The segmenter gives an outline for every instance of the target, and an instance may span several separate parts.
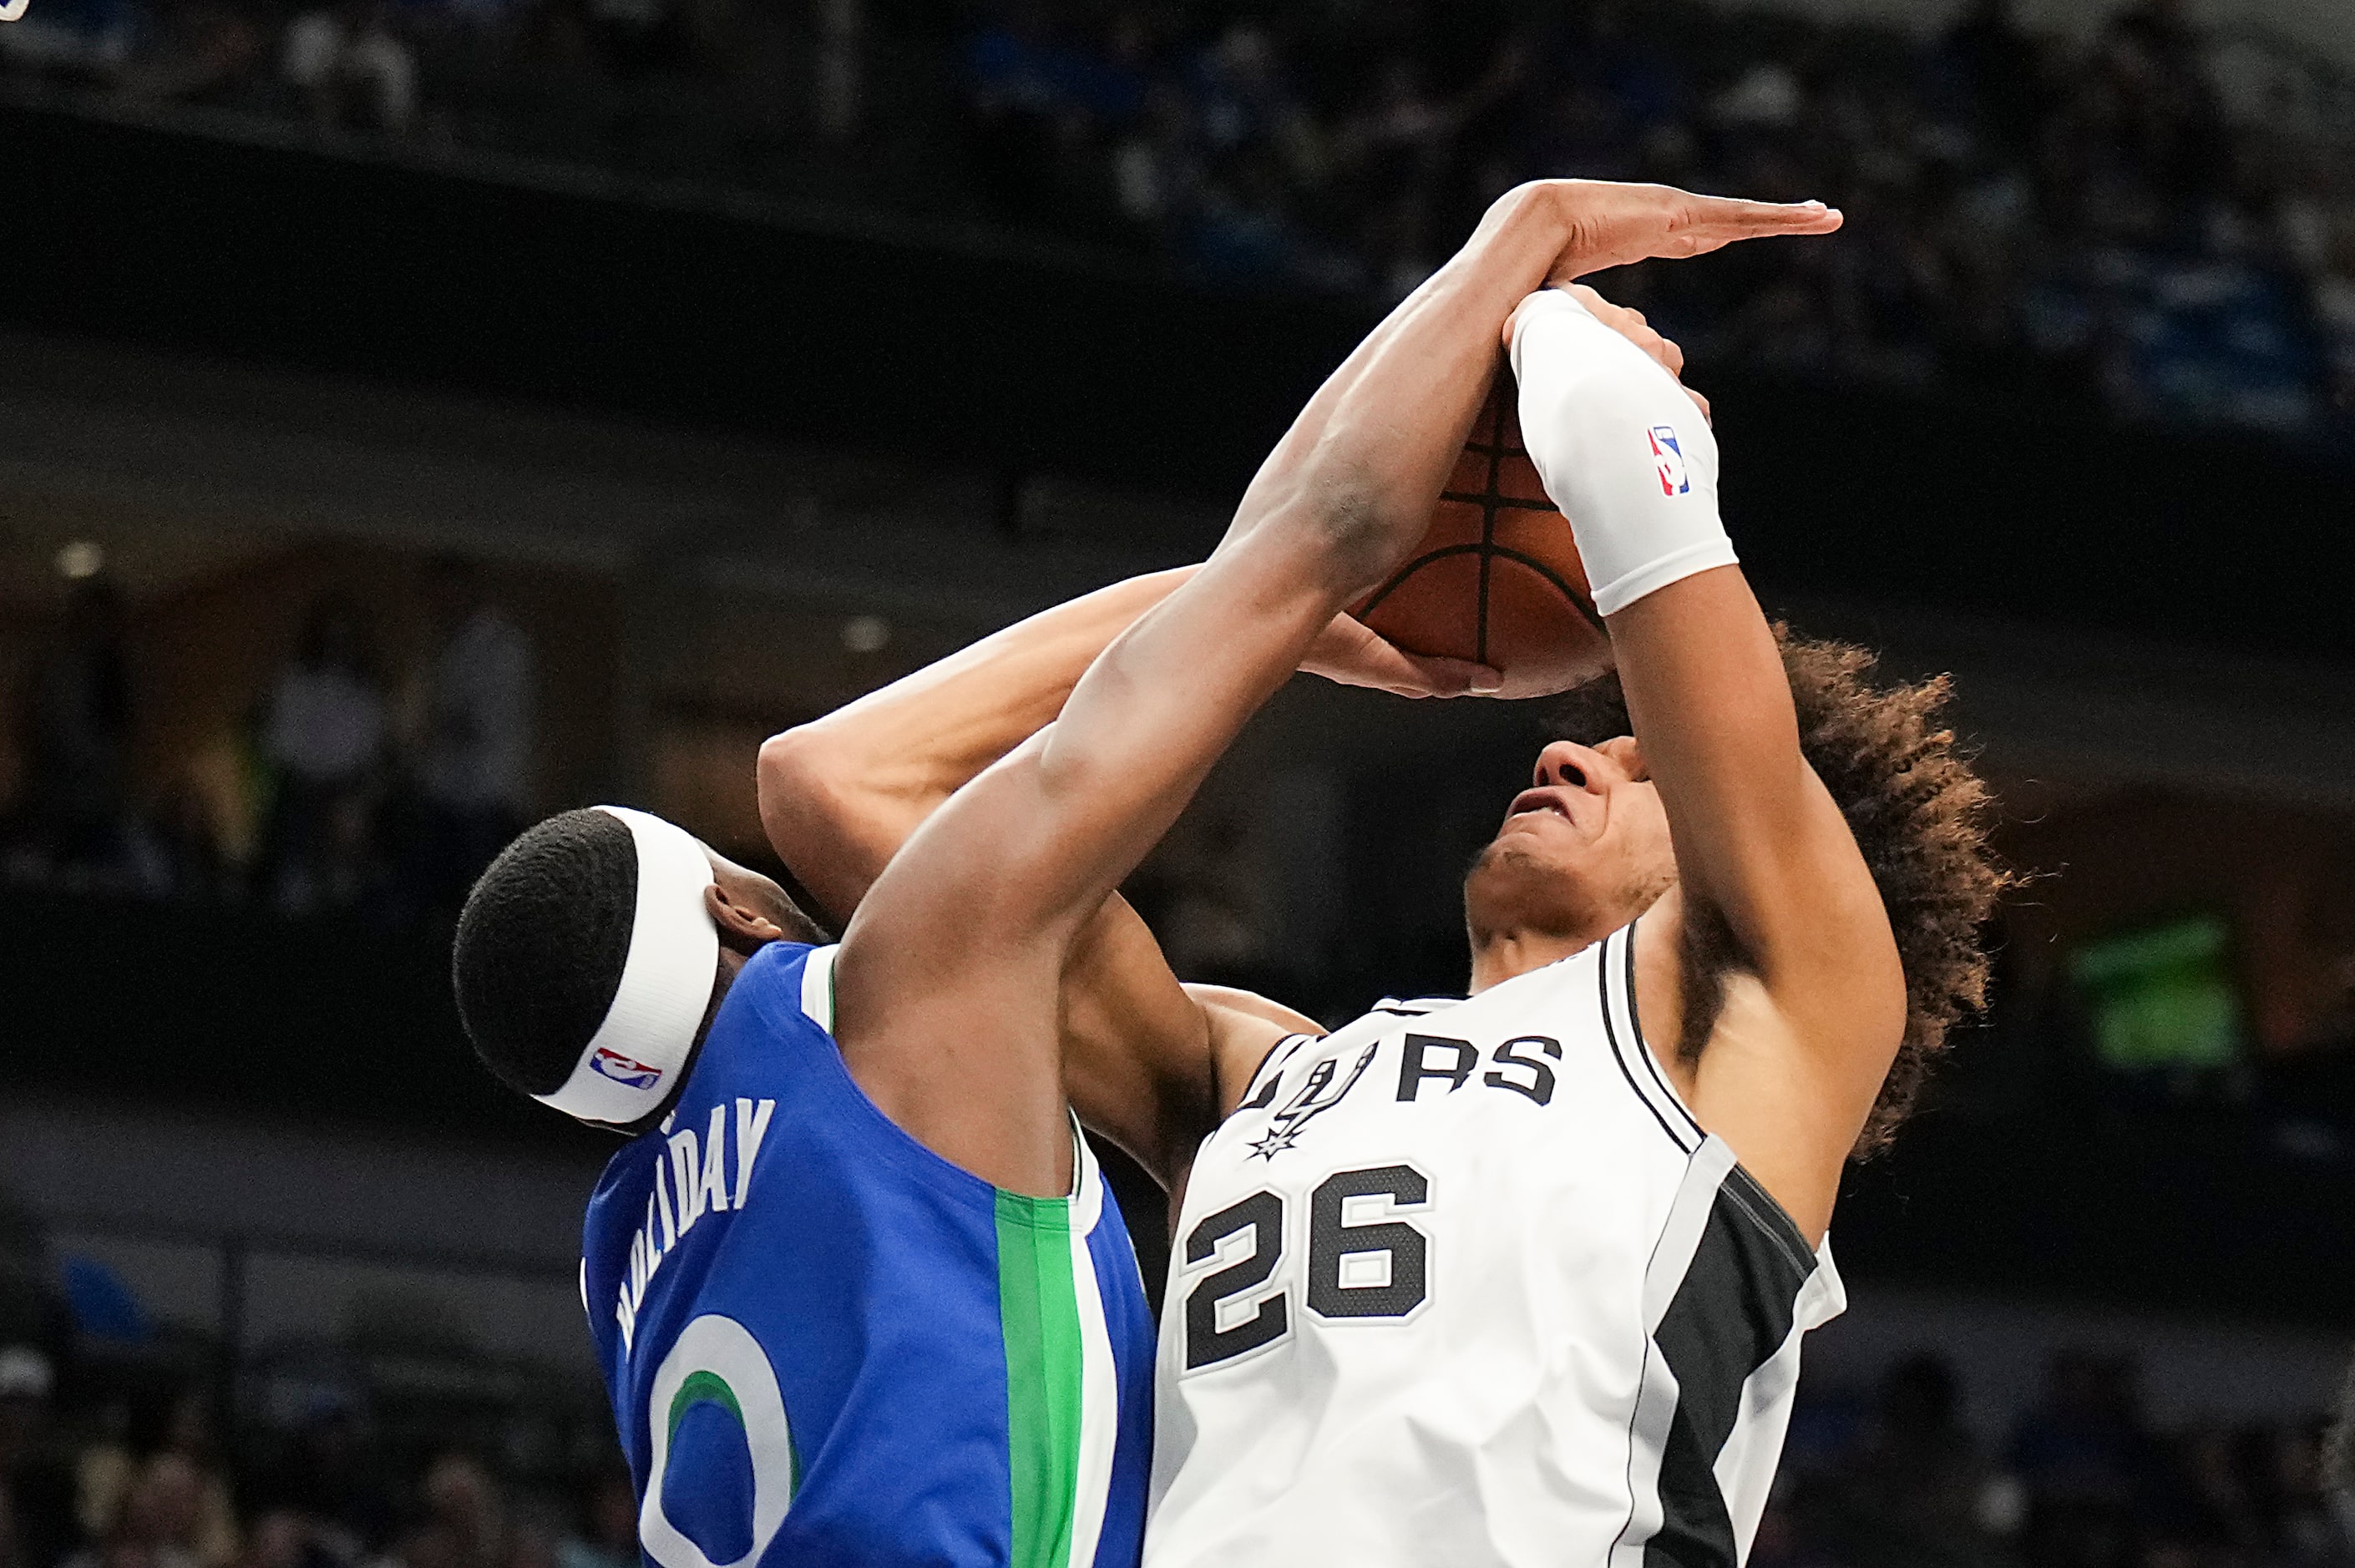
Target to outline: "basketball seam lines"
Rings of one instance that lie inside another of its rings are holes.
[[[1507,496],[1492,497],[1472,493],[1442,492],[1441,500],[1465,503],[1487,505],[1492,503],[1497,509],[1523,509],[1542,512],[1551,512],[1557,510],[1550,503]]]
[[[1497,514],[1507,508],[1548,513],[1559,511],[1550,501],[1505,495],[1501,491],[1501,464],[1508,456],[1526,456],[1526,450],[1503,440],[1503,408],[1494,401],[1483,412],[1484,418],[1493,416],[1497,438],[1491,441],[1467,440],[1465,450],[1487,457],[1489,470],[1486,493],[1443,490],[1441,501],[1481,506],[1484,521],[1479,543],[1457,545],[1422,554],[1396,573],[1368,599],[1359,615],[1369,615],[1419,569],[1435,560],[1472,553],[1478,556],[1476,659],[1482,663],[1488,660],[1488,617],[1493,560],[1501,557],[1530,568],[1556,588],[1593,630],[1607,636],[1607,628],[1582,594],[1542,560],[1495,542]]]
[[[1418,557],[1410,569],[1400,574],[1368,600],[1363,613],[1370,614],[1389,594],[1419,569],[1433,561],[1470,554],[1480,554],[1511,561],[1528,567],[1556,588],[1593,629],[1607,635],[1607,630],[1598,616],[1588,610],[1577,591],[1545,561],[1508,546],[1465,543],[1430,551]]]

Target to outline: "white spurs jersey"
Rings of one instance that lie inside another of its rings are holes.
[[[1284,1041],[1256,1073],[1244,1103],[1201,1147],[1182,1208],[1160,1331],[1154,1482],[1146,1568],[1721,1568],[1744,1562],[1777,1465],[1798,1373],[1800,1337],[1846,1305],[1828,1246],[1811,1253],[1793,1222],[1686,1110],[1642,1039],[1632,1000],[1633,926],[1582,953],[1462,1001],[1389,1002],[1331,1036]]]

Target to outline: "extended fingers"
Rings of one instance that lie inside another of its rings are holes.
[[[1557,282],[1650,257],[1678,258],[1700,256],[1742,239],[1766,237],[1828,234],[1841,227],[1841,214],[1818,201],[1785,204],[1704,196],[1664,185],[1619,185],[1607,182],[1558,181],[1566,209],[1566,241],[1551,272]]]
[[[1837,230],[1844,220],[1842,213],[1817,201],[1792,204],[1766,203],[1741,199],[1693,196],[1678,227],[1711,235],[1723,235],[1724,240],[1770,234],[1826,234]]]

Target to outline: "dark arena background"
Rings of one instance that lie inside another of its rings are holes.
[[[37,0],[0,37],[0,1568],[628,1568],[635,1520],[575,1292],[581,1202],[612,1142],[500,1091],[459,1034],[446,979],[454,910],[473,874],[523,821],[598,800],[640,803],[767,867],[750,771],[759,742],[1073,592],[1206,553],[1255,464],[1325,373],[1517,180],[1566,173],[1839,205],[1846,232],[1598,278],[1685,345],[1721,434],[1729,524],[1769,610],[1956,682],[1956,719],[1999,791],[2003,853],[2030,876],[1995,921],[1996,991],[1892,1153],[1852,1169],[1835,1233],[1853,1306],[1816,1337],[1756,1568],[2310,1568],[2355,1563],[2355,1501],[2325,1480],[2323,1437],[2355,1330],[2355,19],[2340,0]],[[1339,1022],[1380,996],[1462,988],[1459,874],[1525,771],[1543,704],[1415,704],[1299,681],[1260,717],[1131,888],[1183,975],[1266,987]],[[1162,1276],[1160,1194],[1114,1157],[1150,1282]]]

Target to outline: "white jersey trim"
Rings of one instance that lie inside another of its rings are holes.
[[[1596,966],[1605,1034],[1628,1086],[1644,1103],[1669,1139],[1688,1155],[1699,1150],[1708,1135],[1674,1090],[1642,1033],[1635,996],[1635,923],[1604,938]]]
[[[1798,1229],[1716,1138],[1700,1150],[1674,1201],[1645,1282],[1647,1336],[1643,1381],[1630,1425],[1629,1516],[1610,1556],[1613,1567],[1639,1568],[1663,1537],[1675,1559],[1734,1568],[1754,1533],[1771,1482],[1797,1379],[1800,1338],[1829,1315],[1825,1308],[1841,1294],[1826,1246],[1809,1252]],[[1724,1381],[1729,1365],[1745,1367],[1736,1386]]]
[[[835,1006],[834,965],[839,952],[838,944],[815,948],[805,959],[800,1001],[803,1012],[830,1036],[833,1033]]]
[[[1118,1436],[1118,1376],[1102,1296],[1103,1285],[1089,1240],[1102,1215],[1103,1182],[1099,1166],[1075,1122],[1078,1192],[1073,1201],[1069,1239],[1082,1344],[1082,1414],[1067,1568],[1088,1568],[1094,1563],[1109,1495]]]

